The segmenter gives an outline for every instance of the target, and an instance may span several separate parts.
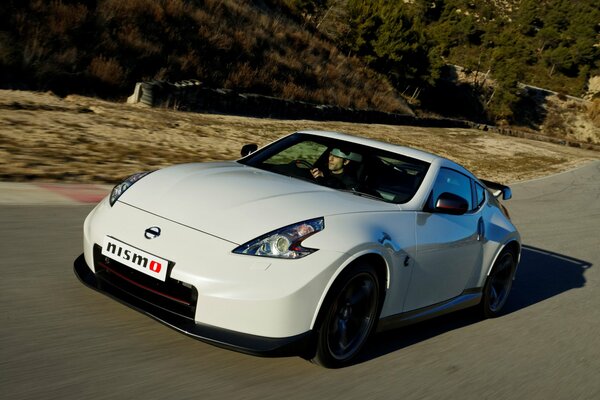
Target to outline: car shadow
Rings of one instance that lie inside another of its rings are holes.
[[[521,259],[513,286],[505,307],[503,315],[507,315],[561,294],[567,291],[585,286],[586,280],[583,272],[592,267],[591,263],[549,251],[530,246],[524,245],[522,251]],[[371,339],[355,363],[359,364],[379,357],[454,330],[480,322],[481,318],[476,309],[472,308],[448,314],[423,322],[414,325],[375,334]]]
[[[591,263],[549,251],[530,246],[524,245],[522,251],[521,259],[513,286],[505,310],[506,314],[514,312],[553,297],[569,290],[584,287],[586,280],[583,272],[592,267]]]

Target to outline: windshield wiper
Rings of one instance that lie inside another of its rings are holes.
[[[387,200],[380,196],[373,195],[368,193],[362,192],[352,189],[337,189],[343,192],[350,193],[359,196],[381,201],[388,202]]]

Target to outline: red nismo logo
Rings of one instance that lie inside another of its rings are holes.
[[[102,254],[118,261],[125,265],[135,269],[148,275],[153,276],[164,281],[166,277],[166,270],[168,262],[165,260],[135,248],[110,237],[105,237]]]

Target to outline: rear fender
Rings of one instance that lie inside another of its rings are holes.
[[[511,239],[504,244],[504,245],[499,248],[487,270],[486,277],[490,276],[491,271],[497,260],[500,255],[506,249],[510,249],[515,254],[517,259],[515,268],[518,268],[521,256],[521,245],[516,239]],[[516,272],[512,279],[515,280]]]

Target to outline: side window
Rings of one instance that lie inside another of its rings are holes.
[[[433,188],[431,199],[433,203],[441,193],[448,192],[457,195],[467,200],[469,210],[473,210],[473,205],[471,189],[471,179],[468,177],[460,173],[450,169],[445,168],[441,168]],[[432,208],[433,204],[430,205]]]
[[[474,208],[478,208],[482,206],[485,200],[485,196],[486,190],[482,186],[477,183],[475,183],[475,187],[476,203],[476,207]]]

